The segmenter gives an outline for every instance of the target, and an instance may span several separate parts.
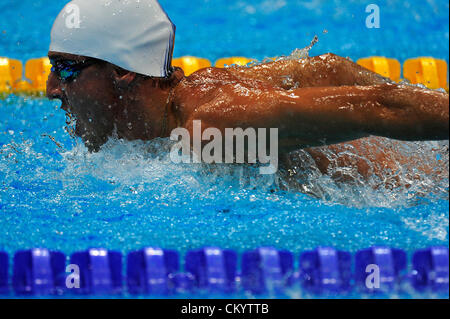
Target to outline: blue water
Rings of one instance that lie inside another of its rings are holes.
[[[190,1],[160,0],[162,4],[177,27],[174,56],[181,56],[186,54],[204,57],[213,61],[224,56],[239,55],[260,59],[290,53],[294,48],[307,46],[314,35],[318,35],[320,41],[311,52],[312,55],[331,52],[354,59],[374,55],[394,57],[402,61],[411,57],[426,55],[448,60],[449,52],[449,2],[444,0],[413,1],[397,0],[368,1],[345,0],[256,0],[248,1],[226,0],[194,0]],[[49,34],[54,18],[68,1],[62,0],[30,0],[16,1],[0,0],[0,55],[22,59],[27,59],[46,55],[49,44]],[[373,3],[379,4],[381,16],[379,29],[367,29],[364,24],[368,14],[365,11],[366,6]]]
[[[353,252],[377,244],[402,248],[409,252],[432,245],[448,245],[449,210],[448,191],[448,143],[393,143],[392,147],[406,155],[419,155],[426,163],[447,167],[447,177],[437,183],[429,176],[421,175],[422,181],[409,190],[373,190],[372,185],[348,186],[337,185],[326,177],[307,174],[306,185],[320,187],[322,196],[318,198],[285,188],[281,176],[261,177],[256,169],[243,166],[222,166],[178,165],[171,162],[168,153],[169,141],[133,142],[110,140],[99,153],[90,154],[78,139],[72,139],[66,131],[65,116],[58,102],[12,95],[0,102],[0,249],[12,253],[18,249],[38,247],[60,250],[67,254],[94,246],[101,246],[126,252],[149,245],[177,249],[182,253],[191,248],[215,245],[240,251],[261,246],[273,246],[291,250],[295,253],[321,245],[330,245]],[[372,55],[395,57],[402,61],[410,57],[425,55],[449,60],[448,1],[380,1],[381,29],[365,29],[365,6],[374,1],[235,1],[215,0],[175,1],[160,1],[177,27],[175,56],[194,55],[215,60],[220,57],[240,55],[261,59],[269,56],[288,55],[293,49],[305,47],[316,34],[320,42],[311,50],[310,55],[332,52],[355,59]],[[53,20],[66,1],[10,1],[0,0],[0,55],[24,60],[45,55],[49,44],[49,32]],[[406,172],[399,172],[401,179],[407,179]]]

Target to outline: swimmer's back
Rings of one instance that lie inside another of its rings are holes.
[[[382,84],[390,81],[390,80],[360,66],[345,58],[343,58],[331,53],[318,56],[292,60],[288,59],[260,64],[251,67],[239,66],[235,66],[224,69],[211,67],[199,70],[191,75],[195,79],[204,77],[216,81],[219,79],[233,81],[253,81],[260,82],[272,85],[277,88],[281,88],[287,90],[306,87],[318,87],[352,85],[373,85]]]

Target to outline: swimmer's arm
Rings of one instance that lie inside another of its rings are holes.
[[[211,127],[228,128],[278,128],[280,152],[309,147],[334,144],[373,135],[408,141],[435,140],[444,140],[449,138],[449,97],[447,93],[413,87],[393,84],[383,84],[371,86],[350,86],[305,88],[287,91],[278,89],[266,90],[246,96],[239,95],[223,89],[227,94],[221,94],[215,102],[199,109],[195,116]]]
[[[286,123],[280,133],[280,138],[307,140],[310,147],[326,144],[333,144],[371,135],[381,136],[406,141],[444,140],[449,138],[449,97],[446,93],[407,86],[391,84],[380,85],[363,87],[359,86],[347,87],[309,88],[294,90],[292,95],[282,99],[276,112],[280,120],[284,119]],[[281,120],[279,125],[283,127]]]

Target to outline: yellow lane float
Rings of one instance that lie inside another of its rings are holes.
[[[189,56],[186,56],[174,59],[173,58],[172,64],[173,66],[180,67],[184,72],[187,77],[198,70],[208,67],[211,67],[211,62],[207,59]]]
[[[51,72],[51,67],[52,67],[48,58],[44,57],[45,58],[40,58],[28,60],[25,66],[25,76],[31,83],[30,89],[31,93],[35,93],[44,92],[45,94],[46,89],[46,85],[48,77]]]
[[[4,57],[0,57],[0,93],[4,94],[11,93],[17,86],[22,78],[23,67],[21,61],[13,59],[6,58]]]
[[[410,81],[411,83],[416,84],[420,83],[432,89],[444,88],[448,89],[447,84],[447,64],[445,60],[436,59],[431,57],[420,57],[406,60],[403,65],[403,74],[404,78]]]
[[[356,63],[372,71],[390,79],[397,82],[400,80],[401,74],[401,66],[398,60],[384,57],[373,56],[375,57],[362,58],[356,61],[358,62]]]

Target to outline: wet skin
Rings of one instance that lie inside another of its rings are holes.
[[[313,157],[322,173],[326,174],[332,165],[355,166],[362,176],[367,177],[372,174],[382,174],[381,171],[367,169],[366,164],[345,157],[337,163],[332,163],[322,154],[323,147],[339,152],[344,142],[354,146],[354,151],[364,158],[372,158],[380,169],[403,163],[419,164],[413,159],[407,159],[389,149],[377,157],[370,156],[365,137],[373,135],[408,141],[439,140],[449,140],[449,97],[446,93],[409,86],[396,84],[344,58],[331,54],[325,54],[320,56],[299,60],[273,62],[248,68],[205,68],[185,78],[182,69],[176,69],[170,80],[164,81],[157,78],[143,77],[105,62],[88,66],[73,82],[63,83],[54,72],[50,74],[47,85],[47,97],[61,99],[62,108],[76,117],[76,134],[81,137],[90,151],[96,151],[116,131],[119,138],[148,140],[158,137],[168,137],[172,129],[182,127],[192,131],[193,120],[202,120],[202,130],[211,127],[219,128],[224,134],[225,128],[278,128],[280,153],[284,153],[303,148]],[[85,57],[49,51],[49,58],[83,61]],[[423,170],[432,169],[424,166]]]

